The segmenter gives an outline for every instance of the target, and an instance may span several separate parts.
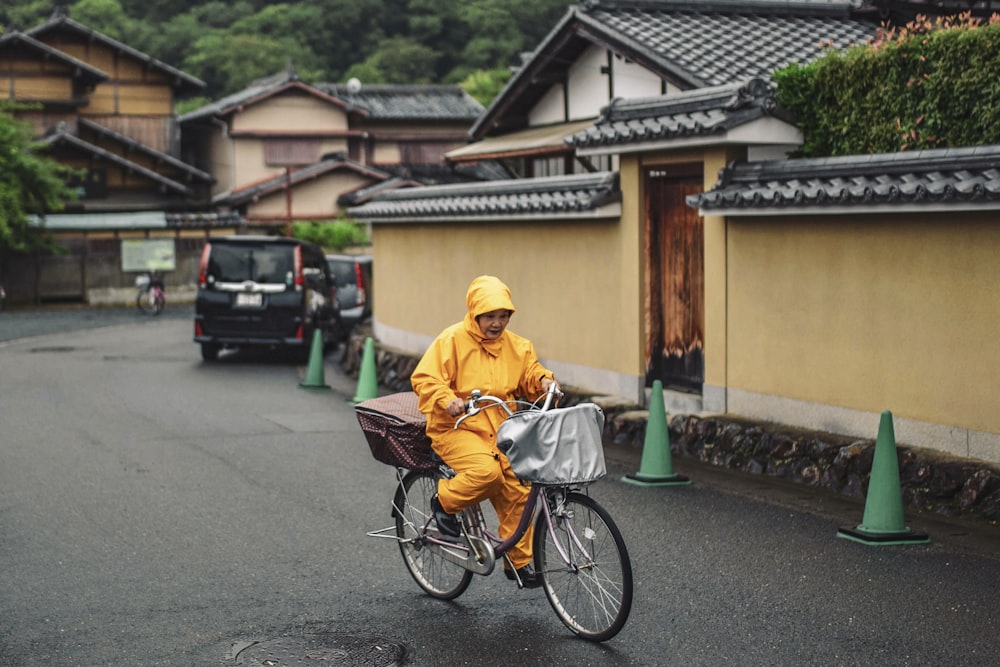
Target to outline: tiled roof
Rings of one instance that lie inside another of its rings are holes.
[[[711,215],[777,215],[874,211],[915,210],[1000,209],[1000,145],[987,146],[825,158],[817,158],[734,164],[721,170],[719,183],[708,192],[689,196],[686,201],[691,206]]]
[[[471,122],[480,115],[485,108],[457,85],[409,85],[371,84],[354,88],[346,84],[320,83],[315,86],[326,93],[347,103],[351,109],[364,112],[369,118],[377,120],[463,120]]]
[[[416,187],[421,185],[418,181],[411,179],[394,176],[393,177],[364,186],[352,191],[343,193],[338,196],[337,204],[342,207],[357,206],[366,203],[388,191],[406,187]]]
[[[140,152],[157,162],[165,164],[186,173],[188,178],[206,183],[212,183],[214,179],[211,174],[205,172],[170,155],[157,150],[81,116],[77,121],[80,128],[84,128],[103,136],[120,144],[126,148],[126,152]]]
[[[730,129],[767,115],[785,116],[777,106],[773,84],[763,79],[756,78],[749,81],[699,89],[671,95],[639,99],[616,99],[602,111],[602,116],[590,127],[567,138],[565,143],[581,148],[651,142],[679,138],[719,135]]]
[[[347,107],[342,101],[332,98],[319,89],[300,81],[297,72],[290,66],[280,72],[254,81],[244,89],[180,116],[179,122],[184,123],[208,117],[227,114],[245,105],[250,104],[274,95],[289,88],[297,88],[315,96],[324,98],[331,103],[339,106]]]
[[[524,123],[530,110],[548,90],[554,77],[561,77],[569,64],[590,44],[606,48],[646,68],[680,90],[729,84],[755,78],[770,78],[772,71],[792,63],[811,62],[822,55],[825,43],[841,48],[875,37],[880,22],[877,12],[859,9],[857,2],[828,0],[587,0],[581,5],[571,7],[557,26],[548,34],[469,131],[473,139],[518,128],[517,123]]]
[[[99,42],[120,53],[126,54],[130,57],[141,62],[147,67],[154,69],[168,76],[173,80],[175,89],[186,88],[197,92],[202,90],[205,86],[204,82],[182,71],[116,40],[98,31],[92,29],[72,19],[62,11],[57,10],[49,20],[25,32],[36,39],[42,39],[46,34],[63,31],[76,33],[83,36],[88,40]]]
[[[365,166],[340,156],[322,160],[309,166],[291,171],[290,175],[291,185],[295,186],[337,170],[345,170],[352,171],[375,180],[385,180],[389,178],[389,174],[377,169]],[[289,179],[283,172],[275,176],[218,196],[212,202],[217,205],[239,206],[252,201],[260,197],[269,195],[284,190]]]
[[[46,60],[51,59],[62,62],[69,67],[74,69],[84,79],[95,83],[108,80],[109,76],[101,70],[57,49],[53,48],[22,32],[12,31],[3,34],[0,38],[0,48],[8,48],[15,45],[19,45],[42,54]]]
[[[592,2],[581,18],[587,24],[596,24],[635,43],[637,47],[693,87],[718,85],[755,77],[769,77],[772,71],[792,63],[806,63],[821,56],[824,43],[839,49],[874,38],[878,23],[877,15],[862,20],[851,15],[859,3],[845,1],[821,0],[790,2],[759,0],[717,1],[688,1],[614,2]]]
[[[293,86],[344,108],[346,112],[378,120],[463,120],[471,123],[483,110],[482,106],[458,86],[438,85],[367,85],[355,90],[344,84],[319,83],[311,85],[301,81],[291,66],[280,72],[254,81],[246,88],[181,116],[179,121],[183,123],[215,115],[223,115],[242,106],[271,96]]]
[[[542,178],[503,180],[464,184],[400,189],[386,194],[365,205],[349,209],[349,215],[358,219],[380,222],[399,221],[439,221],[450,218],[509,219],[543,216],[547,219],[577,217],[598,214],[601,207],[619,202],[621,197],[617,172],[600,173]]]
[[[112,152],[99,147],[84,140],[71,133],[61,125],[56,130],[40,139],[38,143],[45,145],[58,145],[69,146],[98,158],[117,164],[128,172],[140,174],[158,183],[164,187],[186,196],[192,196],[192,191],[188,186],[167,177],[157,172],[140,165]]]

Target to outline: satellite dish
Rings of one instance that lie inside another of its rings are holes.
[[[357,78],[352,76],[347,82],[347,90],[352,93],[356,93],[360,91],[362,86],[361,81]]]

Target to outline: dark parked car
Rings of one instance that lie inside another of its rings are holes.
[[[372,292],[372,277],[373,261],[370,255],[352,255],[334,254],[325,257],[336,282],[338,300],[340,304],[345,338],[358,323],[371,316]]]
[[[313,244],[289,238],[258,236],[230,236],[210,239],[205,245],[201,258],[195,307],[195,342],[200,343],[203,360],[215,361],[221,349],[231,347],[263,346],[294,351],[300,359],[308,359],[315,331],[320,330],[324,344],[336,342],[343,335],[334,281],[321,248]]]

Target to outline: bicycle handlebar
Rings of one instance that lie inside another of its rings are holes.
[[[466,413],[457,419],[454,428],[457,429],[461,423],[467,418],[477,414],[484,409],[497,405],[501,406],[505,410],[509,416],[515,413],[508,405],[506,400],[490,395],[483,395],[480,390],[476,389],[471,392],[470,397],[465,403]],[[561,398],[564,394],[559,388],[558,383],[553,380],[546,391],[544,405],[539,409],[543,411],[550,409],[554,401],[557,397]],[[483,407],[479,405],[484,402],[490,404]]]

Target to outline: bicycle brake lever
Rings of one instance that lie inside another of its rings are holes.
[[[467,408],[467,412],[463,415],[455,422],[454,429],[457,430],[462,421],[469,417],[473,416],[482,410],[478,407],[470,407],[472,408]]]
[[[476,389],[471,392],[470,398],[465,402],[466,413],[460,417],[456,422],[454,428],[456,431],[463,420],[478,413],[482,409],[476,405],[482,394],[480,390]]]

